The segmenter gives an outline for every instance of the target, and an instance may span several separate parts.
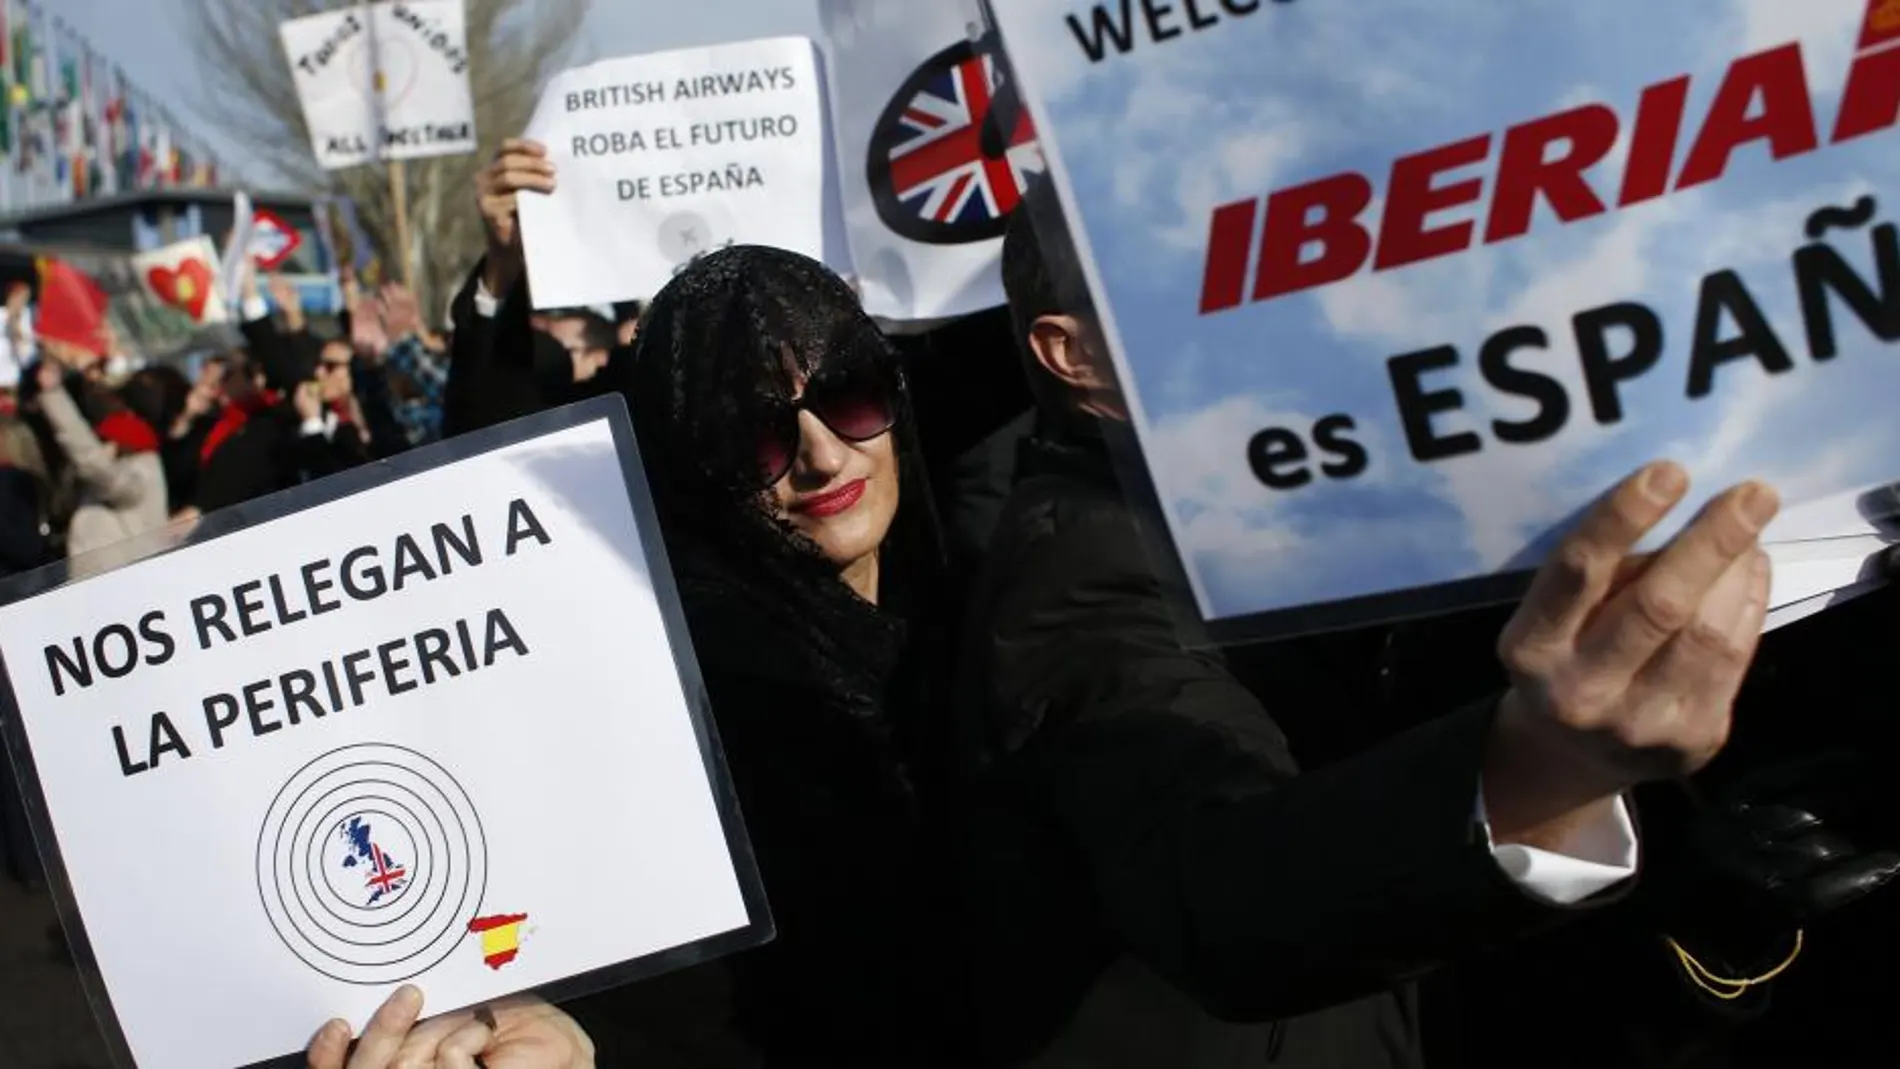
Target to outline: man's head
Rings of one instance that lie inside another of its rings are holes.
[[[1041,406],[1081,410],[1104,418],[1126,419],[1126,412],[1103,335],[1089,305],[1079,260],[1060,208],[1047,181],[1037,181],[1025,190],[1024,200],[1011,215],[1002,250],[1002,277],[1016,335],[1024,349],[1030,383]]]
[[[351,395],[353,388],[352,370],[353,350],[350,342],[340,339],[332,339],[325,342],[320,349],[315,378],[321,387],[322,397],[326,403],[334,404],[346,400]]]
[[[617,343],[617,331],[614,324],[593,311],[584,309],[550,316],[547,332],[567,350],[573,363],[574,382],[583,382],[593,378],[606,364]]]

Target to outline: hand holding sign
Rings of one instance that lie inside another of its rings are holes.
[[[1758,545],[1759,534],[1779,509],[1775,491],[1759,483],[1743,484],[1715,498],[1653,559],[1632,558],[1632,549],[1688,492],[1688,475],[1677,465],[1658,462],[1627,478],[1593,508],[1538,573],[1525,600],[1500,637],[1499,654],[1513,681],[1500,709],[1483,777],[1487,810],[1497,842],[1556,843],[1586,812],[1641,783],[1695,772],[1712,759],[1729,737],[1733,702],[1759,639],[1768,596],[1769,564]]]
[[[488,237],[484,284],[492,295],[502,297],[520,276],[524,261],[517,211],[517,195],[522,189],[551,194],[555,187],[554,168],[543,145],[528,139],[510,139],[501,144],[494,161],[477,176],[477,203]]]
[[[418,990],[405,985],[386,1001],[366,1028],[355,1055],[346,1063],[350,1033],[347,1021],[334,1020],[318,1033],[308,1049],[310,1069],[389,1069],[393,1067],[432,1066],[447,1069],[591,1069],[595,1063],[593,1043],[571,1016],[533,996],[509,999],[471,1011],[445,1015],[418,1026],[415,1022],[423,1001]]]

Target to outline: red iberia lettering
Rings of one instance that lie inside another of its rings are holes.
[[[1495,244],[1523,237],[1537,225],[1539,205],[1562,226],[1721,180],[1737,157],[1785,160],[1818,151],[1824,142],[1801,46],[1798,41],[1739,58],[1723,72],[1703,115],[1689,115],[1692,76],[1673,77],[1644,88],[1628,121],[1607,103],[1593,103],[1398,158],[1386,173],[1384,208],[1377,222],[1363,218],[1380,191],[1371,176],[1344,172],[1218,207],[1211,220],[1198,309],[1203,315],[1234,308],[1249,299],[1261,302],[1343,281],[1365,269],[1391,270],[1464,252],[1477,242]],[[1828,144],[1837,144],[1900,127],[1900,0],[1871,0],[1861,50],[1850,67]],[[1627,128],[1629,150],[1620,176],[1600,173]]]
[[[1869,0],[1867,13],[1858,47],[1865,50],[1900,40],[1900,0]]]

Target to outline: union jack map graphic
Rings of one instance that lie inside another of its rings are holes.
[[[361,817],[352,817],[337,832],[349,844],[349,852],[339,861],[342,868],[360,869],[367,895],[364,905],[373,905],[385,896],[399,891],[408,884],[408,870],[373,840],[371,823]]]
[[[873,202],[883,223],[901,237],[928,244],[962,244],[1000,237],[1029,177],[1044,170],[1043,158],[1028,111],[1020,106],[1013,88],[1001,78],[993,59],[964,40],[926,60],[896,92],[876,126],[868,151],[867,174]]]

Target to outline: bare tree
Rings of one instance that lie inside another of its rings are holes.
[[[416,288],[432,320],[482,248],[481,223],[472,206],[473,179],[500,141],[525,127],[545,79],[570,64],[591,0],[465,0],[470,80],[481,147],[476,154],[411,161],[405,166]],[[343,0],[186,0],[187,30],[200,72],[198,109],[243,144],[288,187],[305,192],[349,195],[384,264],[395,265],[393,209],[387,170],[374,165],[327,172],[317,165],[278,29],[284,20],[351,5]]]

